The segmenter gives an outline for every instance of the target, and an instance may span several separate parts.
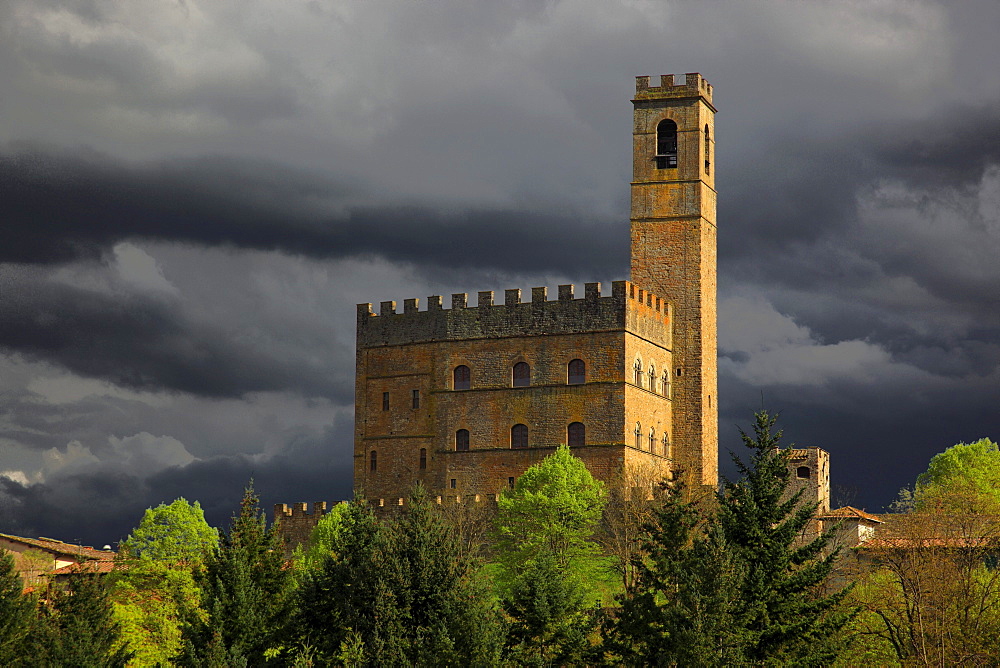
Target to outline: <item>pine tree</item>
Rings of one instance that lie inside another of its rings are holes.
[[[25,642],[31,629],[35,606],[34,600],[22,593],[22,582],[15,569],[12,555],[4,550],[0,549],[0,665],[7,666],[14,665],[25,656]]]
[[[544,554],[525,566],[523,573],[514,580],[509,594],[503,602],[504,610],[510,619],[505,650],[506,659],[515,666],[581,665],[585,663],[591,648],[588,637],[597,627],[595,610],[585,605],[586,593],[580,582],[557,563],[554,557]]]
[[[798,546],[797,540],[816,511],[816,504],[801,503],[801,493],[786,497],[789,452],[777,449],[782,433],[771,434],[776,418],[764,412],[756,414],[753,438],[741,431],[744,444],[753,451],[749,465],[733,455],[742,480],[726,483],[716,497],[716,511],[684,500],[684,487],[678,483],[664,489],[663,505],[646,534],[645,557],[635,560],[639,575],[635,586],[628,588],[617,617],[607,628],[608,645],[625,665],[827,665],[836,658],[838,634],[853,613],[838,606],[847,590],[824,596],[821,590],[833,567],[836,551],[824,554],[829,534]]]
[[[202,579],[203,607],[208,613],[208,621],[189,619],[184,629],[185,643],[183,662],[192,665],[262,665],[268,653],[278,651],[291,602],[292,574],[285,566],[281,539],[274,526],[269,529],[251,481],[244,494],[238,514],[214,551],[208,558]]]
[[[737,665],[743,662],[740,626],[736,616],[736,602],[740,573],[739,566],[728,550],[719,526],[704,508],[685,499],[686,489],[681,482],[660,488],[662,505],[655,512],[654,521],[647,526],[642,548],[644,555],[634,559],[636,578],[623,595],[621,608],[605,629],[605,645],[622,663],[629,666],[664,665],[702,666]]]
[[[847,590],[824,596],[819,591],[832,571],[838,551],[826,551],[831,536],[828,532],[803,545],[795,544],[816,512],[816,503],[801,503],[801,492],[787,498],[789,449],[779,449],[782,432],[771,433],[778,417],[761,410],[755,416],[752,437],[740,429],[743,444],[753,452],[748,465],[734,454],[733,459],[743,479],[736,482],[726,481],[718,498],[718,521],[727,546],[744,571],[740,579],[737,615],[745,632],[746,656],[751,663],[795,663],[815,665],[829,664],[838,651],[830,642],[849,620],[854,612],[837,607]]]
[[[40,614],[32,635],[31,655],[36,665],[71,666],[82,668],[114,668],[127,666],[133,655],[125,648],[118,624],[114,621],[107,583],[100,575],[80,571],[71,575],[65,587],[57,590],[49,607],[39,609]]]
[[[395,521],[379,523],[369,506],[360,498],[350,504],[342,519],[339,543],[315,574],[305,574],[299,593],[299,614],[305,634],[301,641],[329,662],[349,655],[362,665],[439,665],[443,666],[492,665],[498,661],[502,637],[498,625],[498,616],[474,578],[476,564],[463,558],[458,536],[446,522],[437,506],[430,501],[422,487],[416,487],[402,515]]]

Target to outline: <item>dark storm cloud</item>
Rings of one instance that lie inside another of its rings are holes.
[[[219,327],[189,321],[176,302],[130,294],[109,294],[62,284],[0,267],[0,350],[54,363],[82,376],[106,380],[120,386],[140,390],[185,392],[207,397],[238,397],[255,391],[288,390],[324,395],[342,402],[352,401],[349,385],[329,365],[331,360],[320,366],[269,355],[267,350],[237,340]]]
[[[439,265],[451,268],[494,267],[511,271],[549,269],[576,276],[619,270],[628,255],[624,224],[577,215],[531,210],[456,209],[436,206],[367,206],[356,204],[360,192],[315,175],[274,164],[225,158],[168,161],[150,165],[130,166],[100,155],[24,149],[0,155],[0,180],[6,187],[0,204],[0,261],[31,263],[58,263],[81,257],[98,257],[122,239],[149,239],[284,252],[316,258],[338,258],[368,254],[433,267]]]
[[[147,477],[122,470],[112,462],[85,471],[53,476],[51,480],[26,486],[0,475],[0,518],[4,532],[27,536],[55,536],[63,540],[98,546],[115,543],[125,538],[140,520],[144,509],[182,497],[200,502],[211,525],[224,528],[238,508],[243,488],[252,479],[269,520],[275,503],[324,501],[333,502],[350,498],[350,447],[352,427],[350,419],[340,419],[331,426],[322,438],[292,442],[287,451],[268,459],[239,456],[217,457],[163,470]]]

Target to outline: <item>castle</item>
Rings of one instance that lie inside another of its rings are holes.
[[[667,75],[654,88],[647,77],[638,77],[634,105],[631,235],[631,282],[616,281],[607,295],[598,283],[587,283],[579,296],[572,285],[559,286],[557,298],[550,301],[545,288],[534,288],[526,301],[517,289],[505,290],[501,304],[491,291],[479,292],[477,306],[469,307],[466,294],[454,294],[447,310],[440,295],[429,297],[423,310],[418,299],[406,299],[400,314],[394,301],[382,302],[376,315],[369,303],[358,306],[354,470],[354,485],[376,506],[400,505],[416,481],[441,498],[493,497],[561,443],[567,443],[597,477],[607,479],[631,465],[683,469],[693,482],[715,487],[718,467],[716,276],[716,197],[712,168],[715,111],[711,86],[696,72],[677,84]]]
[[[395,301],[382,301],[377,314],[369,303],[358,305],[355,398],[354,486],[371,504],[386,511],[402,505],[417,481],[443,504],[493,500],[525,470],[551,453],[560,444],[567,444],[597,478],[610,480],[632,466],[662,472],[682,470],[690,483],[715,489],[718,479],[716,194],[713,164],[715,142],[713,88],[696,72],[676,84],[672,75],[661,76],[657,87],[645,76],[637,77],[633,109],[633,179],[631,185],[631,281],[613,281],[610,294],[598,283],[585,283],[582,297],[572,285],[560,285],[554,300],[544,287],[532,288],[529,299],[518,289],[505,289],[501,303],[492,291],[479,291],[476,307],[469,306],[467,293],[453,294],[447,309],[441,296],[431,296],[423,309],[418,298],[405,299],[401,313]],[[793,452],[792,489],[805,488],[806,499],[820,502],[820,512],[829,511],[829,473],[826,453],[816,447]],[[321,503],[310,516],[305,504],[277,505],[274,516],[298,543],[326,509]]]

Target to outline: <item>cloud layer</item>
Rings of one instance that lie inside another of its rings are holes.
[[[0,6],[0,406],[0,530],[104,543],[120,539],[148,507],[181,496],[200,500],[214,522],[225,522],[251,475],[269,503],[344,498],[350,491],[354,304],[439,294],[624,278],[628,269],[628,196],[632,76],[700,70],[715,87],[718,116],[721,430],[724,448],[739,448],[736,430],[762,404],[781,411],[789,439],[832,451],[834,484],[859,490],[849,501],[876,511],[919,473],[933,454],[958,441],[1000,436],[995,409],[1000,397],[1000,76],[994,32],[1000,9],[991,2],[622,2],[409,3],[389,0],[335,6],[309,2],[14,0]]]

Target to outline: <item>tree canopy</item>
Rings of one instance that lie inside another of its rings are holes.
[[[937,508],[955,511],[1000,514],[1000,447],[987,437],[971,443],[959,443],[934,456],[925,472],[918,477],[914,498],[917,510],[925,511]]]
[[[134,558],[176,563],[185,562],[192,563],[201,562],[218,545],[218,535],[216,530],[208,525],[198,502],[190,503],[182,497],[170,503],[147,509],[139,525],[121,545],[122,549]]]
[[[496,532],[501,564],[512,574],[518,573],[524,564],[535,561],[543,553],[551,555],[559,566],[564,568],[594,555],[599,549],[595,543],[589,541],[601,516],[606,499],[605,486],[588,471],[583,461],[572,455],[568,446],[563,445],[541,462],[527,469],[517,480],[513,489],[504,492],[499,499]]]

